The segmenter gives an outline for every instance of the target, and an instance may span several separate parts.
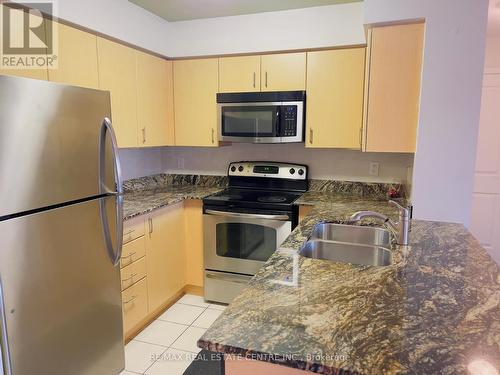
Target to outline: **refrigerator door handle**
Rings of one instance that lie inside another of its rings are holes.
[[[2,282],[0,277],[0,354],[1,358],[0,359],[2,366],[1,371],[3,368],[3,375],[12,375],[10,359],[8,340],[7,331],[5,311]]]
[[[118,265],[122,254],[123,236],[123,188],[121,172],[121,167],[118,156],[118,149],[115,134],[111,122],[108,118],[104,118],[101,127],[99,142],[99,190],[100,194],[112,194],[116,196],[116,242],[116,251],[113,247],[109,226],[108,218],[106,214],[105,204],[105,200],[101,199],[99,203],[100,213],[106,247],[109,256],[114,266]],[[106,170],[105,169],[106,162],[105,158],[106,152],[106,139],[108,132],[112,144],[114,163],[114,172],[116,189],[111,190],[106,186],[105,181]]]

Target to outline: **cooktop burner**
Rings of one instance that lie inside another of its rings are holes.
[[[267,203],[279,203],[284,202],[288,199],[287,198],[283,196],[273,195],[268,195],[270,196],[265,196],[259,197],[256,199],[260,202]]]
[[[246,203],[267,204],[271,204],[290,205],[302,194],[298,192],[282,191],[270,191],[253,189],[249,188],[245,189],[231,188],[227,188],[227,189],[219,193],[206,198],[205,201],[210,200],[220,202],[226,202],[232,204],[246,202]]]
[[[226,194],[223,192],[224,193],[220,193],[220,195],[214,195],[212,198],[220,200],[237,200],[242,199],[242,196],[238,194]]]

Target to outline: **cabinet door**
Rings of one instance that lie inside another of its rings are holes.
[[[371,29],[369,33],[369,54],[368,61],[369,77],[367,81],[365,128],[366,137],[364,151],[377,152],[415,152],[419,110],[423,46],[424,24],[414,24],[378,27]]]
[[[137,51],[136,53],[137,71],[137,94],[138,116],[139,145],[148,147],[157,146],[174,145],[174,139],[173,94],[172,69],[172,62],[170,61]]]
[[[137,108],[137,86],[136,73],[135,50],[100,37],[97,38],[98,57],[99,79],[99,87],[104,90],[109,90],[111,95],[112,119],[119,147],[138,147]]]
[[[8,69],[0,67],[0,75],[6,75],[37,79],[44,80],[48,80],[48,74],[46,65],[41,66],[34,69],[22,69],[8,68]],[[41,17],[31,14],[30,15],[30,25],[40,25],[41,29],[40,32],[45,36],[45,24],[46,20]],[[15,40],[23,40],[23,36],[19,34],[23,29],[23,25],[11,25],[11,32],[17,33],[15,35],[11,35],[11,38]],[[17,17],[11,17],[10,21],[14,23],[19,22],[23,22],[22,9],[11,9],[10,12],[18,12],[19,16]],[[4,55],[5,59],[9,57],[9,55]],[[0,5],[4,8],[8,7],[5,5]],[[44,42],[40,41],[42,43]]]
[[[260,91],[261,82],[260,73],[260,56],[245,56],[243,57],[227,57],[219,59],[219,92],[223,93],[232,92],[245,92]]]
[[[58,33],[58,65],[57,69],[49,69],[48,76],[50,81],[62,83],[70,85],[94,88],[99,88],[98,75],[97,40],[96,35],[79,30],[60,23],[54,26]]]
[[[203,245],[203,204],[201,200],[192,199],[184,202],[185,233],[186,275],[186,284],[192,286],[203,288],[204,280]]]
[[[361,136],[363,113],[363,101],[365,58],[365,48],[356,48],[354,49],[341,49],[328,51],[308,52],[307,57],[307,96],[306,147],[344,148],[355,149],[361,149]]]
[[[306,84],[306,52],[301,53],[294,53],[278,54],[262,55],[261,59],[262,83],[262,91],[282,91],[305,90]]]
[[[176,146],[218,146],[217,115],[216,94],[218,90],[218,59],[213,58],[209,59],[187,60],[174,61],[174,86],[175,120],[175,142]]]
[[[148,311],[148,297],[147,283],[146,279],[142,279],[127,289],[122,292],[122,307],[124,331],[125,338],[129,337],[136,330],[139,328],[141,322],[147,317]]]
[[[176,205],[167,207],[156,211],[148,216],[146,252],[149,311],[153,312],[159,309],[167,303],[185,284],[184,269],[185,271],[183,209],[181,203]]]

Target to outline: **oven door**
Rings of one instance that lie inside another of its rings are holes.
[[[222,103],[218,105],[218,112],[220,135],[220,141],[239,142],[268,143],[277,143],[281,142],[280,131],[280,114],[281,102],[265,102],[263,103]]]
[[[287,237],[291,233],[292,223],[286,214],[268,215],[227,212],[212,210],[206,210],[204,217],[204,249],[205,269],[252,275],[256,273]]]

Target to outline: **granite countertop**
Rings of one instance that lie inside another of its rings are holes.
[[[148,213],[156,209],[180,202],[185,199],[202,199],[224,189],[220,187],[193,185],[184,185],[180,186],[170,185],[166,185],[153,189],[148,189],[128,192],[124,194],[124,220],[128,220],[134,217]]]
[[[467,366],[491,366],[500,372],[500,275],[498,266],[465,228],[457,224],[412,220],[409,248],[394,245],[393,264],[386,267],[367,267],[305,258],[297,255],[297,251],[310,233],[315,223],[324,220],[342,223],[355,211],[368,209],[395,216],[396,210],[385,201],[329,193],[308,192],[295,203],[315,205],[313,209],[251,281],[248,287],[235,299],[198,342],[199,347],[212,351],[238,355],[324,374],[467,374]]]

